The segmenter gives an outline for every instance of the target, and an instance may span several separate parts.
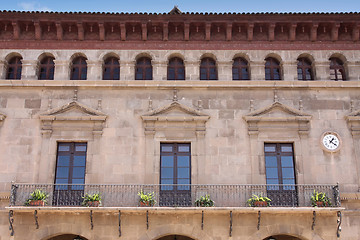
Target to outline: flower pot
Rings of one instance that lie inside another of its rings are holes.
[[[316,201],[316,206],[319,207],[326,207],[330,205],[327,203],[321,202],[323,201],[318,201],[317,203]]]
[[[100,203],[99,201],[89,201],[88,203],[87,201],[87,206],[90,207],[99,207]]]
[[[45,206],[45,202],[42,200],[32,200],[29,202],[29,206]]]
[[[268,205],[269,204],[265,201],[255,201],[254,203],[254,207],[267,207]]]
[[[148,201],[144,202],[140,202],[140,206],[143,207],[149,207],[153,205]]]

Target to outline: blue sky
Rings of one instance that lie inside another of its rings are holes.
[[[133,1],[125,0],[9,0],[0,0],[0,10],[39,11],[63,11],[67,12],[71,11],[94,12],[153,12],[162,13],[170,11],[175,4],[184,12],[360,12],[360,0],[131,0]]]

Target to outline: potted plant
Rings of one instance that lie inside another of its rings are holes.
[[[97,207],[101,205],[101,197],[99,193],[95,193],[93,194],[85,194],[85,196],[81,198],[83,198],[84,199],[82,204],[83,206],[92,207]]]
[[[48,194],[44,191],[40,189],[36,189],[30,194],[30,198],[27,199],[25,203],[25,205],[30,206],[45,206],[46,202],[47,202]]]
[[[247,203],[252,207],[266,207],[270,206],[271,199],[267,197],[264,197],[260,194],[259,196],[254,194],[253,194],[251,198],[247,200]]]
[[[139,202],[140,206],[153,206],[156,202],[154,192],[150,193],[144,193],[142,189],[138,194],[139,198]]]
[[[311,197],[311,205],[314,207],[326,207],[331,206],[331,199],[326,195],[327,194],[323,192],[319,192],[315,190],[314,189],[313,195]]]
[[[209,197],[211,196],[206,194],[205,196],[201,196],[200,198],[195,201],[195,206],[200,207],[213,207],[214,205],[214,201]]]

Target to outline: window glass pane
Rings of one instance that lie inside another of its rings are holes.
[[[171,156],[161,156],[161,166],[164,167],[173,167],[174,165],[174,160],[173,158],[175,157]]]
[[[173,146],[171,145],[162,145],[161,147],[161,151],[164,152],[172,152],[173,150]]]
[[[178,156],[177,159],[177,163],[178,167],[189,167],[190,165],[190,156]]]
[[[277,157],[275,156],[266,156],[265,159],[266,163],[266,167],[277,167]]]
[[[174,68],[169,68],[168,71],[168,79],[170,80],[174,80],[175,78],[175,72]]]
[[[272,144],[266,144],[265,147],[265,152],[275,152],[276,150],[276,145]]]
[[[282,177],[285,178],[294,178],[294,172],[293,168],[282,168]]]
[[[267,178],[267,184],[279,184],[279,183],[278,179],[275,179]]]
[[[178,179],[177,182],[178,180],[178,184],[184,184],[186,185],[181,185],[176,188],[179,190],[190,190],[190,185],[189,187],[190,181],[190,179]]]
[[[164,178],[172,178],[174,177],[173,172],[173,168],[163,168],[165,167],[161,168],[161,177]]]
[[[283,184],[295,184],[295,179],[284,179],[283,182]],[[288,187],[290,187],[289,185]]]
[[[57,166],[69,166],[70,162],[70,156],[58,156],[58,159]]]
[[[65,185],[59,185],[55,186],[55,190],[67,190],[68,188],[68,184],[67,186],[68,182],[68,179],[56,179],[55,184],[67,184]]]
[[[59,178],[68,178],[69,176],[69,168],[67,167],[58,167],[56,173],[56,177]]]
[[[84,156],[74,156],[74,166],[80,166],[85,167],[86,157]]]
[[[83,167],[74,167],[73,170],[73,178],[84,178],[85,176],[85,168]]]
[[[65,145],[59,144],[58,147],[58,151],[70,151],[70,146],[69,145]]]
[[[146,68],[146,80],[151,80],[152,78],[152,68]]]
[[[178,168],[177,170],[177,174],[178,178],[190,178],[190,172],[189,168]]]
[[[293,167],[293,157],[291,156],[281,156],[281,166],[284,167]]]
[[[278,169],[276,168],[266,168],[266,176],[269,178],[278,178]]]
[[[281,145],[281,151],[284,152],[290,152],[291,154],[292,150],[292,145],[288,144],[286,145]]]
[[[85,152],[86,151],[86,147],[88,146],[84,145],[75,145],[75,151],[84,151]]]
[[[181,152],[190,152],[190,146],[188,145],[179,145],[178,147],[178,151]]]
[[[84,189],[84,185],[72,185],[71,188],[73,190],[82,190]],[[82,179],[73,179],[73,184],[84,184],[84,181],[86,180]]]

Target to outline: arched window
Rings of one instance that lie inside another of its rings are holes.
[[[336,58],[330,58],[330,79],[333,80],[337,81],[340,80],[346,80],[346,77],[344,65],[342,61],[340,59]]]
[[[136,65],[135,79],[138,80],[152,80],[152,68],[151,61],[150,59],[146,57],[142,57],[137,60]]]
[[[216,80],[218,79],[217,74],[216,62],[211,58],[206,57],[208,58],[204,58],[201,60],[200,69],[200,80]]]
[[[119,80],[120,78],[120,70],[119,59],[118,59],[115,57],[109,57],[104,61],[103,76],[103,80]]]
[[[184,64],[182,59],[177,57],[176,57],[169,59],[168,70],[168,80],[185,80],[185,69]]]
[[[40,67],[38,79],[41,80],[53,80],[54,78],[54,67],[55,69],[54,58],[52,57],[46,57],[42,59],[40,63]]]
[[[87,78],[87,67],[86,58],[82,57],[78,57],[73,60],[71,70],[71,80],[86,80]]]
[[[265,80],[281,80],[281,78],[280,63],[274,58],[270,57],[265,59]]]
[[[312,69],[311,62],[306,58],[300,58],[298,59],[297,70],[298,76],[298,80],[305,80],[303,81],[310,80],[314,80],[314,77]]]
[[[232,70],[233,80],[247,80],[251,79],[249,77],[248,62],[243,58],[238,57],[240,58],[234,58],[233,63]]]
[[[22,58],[18,56],[16,57],[11,58],[9,62],[8,61],[8,65],[6,79],[21,79],[22,65],[22,61],[21,63]]]

